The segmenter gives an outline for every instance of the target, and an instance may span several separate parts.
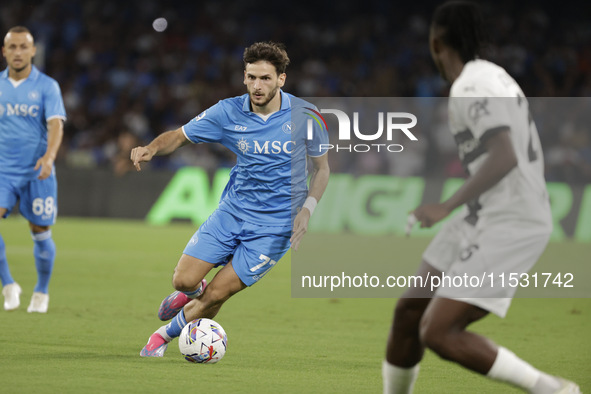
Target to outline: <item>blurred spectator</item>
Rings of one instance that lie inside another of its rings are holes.
[[[587,122],[578,121],[565,123],[559,133],[559,142],[551,146],[547,151],[546,164],[547,180],[552,181],[564,181],[574,183],[584,180],[591,180],[591,133],[589,123]]]
[[[130,150],[139,145],[139,138],[134,133],[127,131],[123,131],[118,136],[116,145],[112,143],[106,144],[106,149],[112,152],[108,155],[111,159],[113,171],[116,176],[121,176],[130,171],[134,171],[135,169],[130,159]]]

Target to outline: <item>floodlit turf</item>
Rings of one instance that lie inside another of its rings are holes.
[[[0,231],[7,245],[7,254],[13,274],[24,290],[19,310],[11,312],[0,310],[0,393],[157,393],[170,392],[267,393],[377,393],[381,391],[381,364],[394,299],[290,299],[290,267],[288,258],[281,261],[262,282],[231,299],[216,318],[229,335],[229,346],[225,358],[216,365],[195,365],[182,360],[175,340],[162,359],[140,359],[139,352],[149,336],[160,324],[155,315],[161,299],[171,291],[171,274],[182,249],[195,229],[189,224],[176,224],[165,227],[151,227],[141,222],[60,218],[53,231],[58,250],[56,264],[50,288],[50,306],[48,315],[28,314],[26,310],[36,279],[32,254],[32,245],[25,220],[15,218],[0,222]],[[577,381],[585,393],[591,389],[591,299],[516,299],[507,318],[488,317],[472,327],[512,350],[538,367]],[[490,381],[442,360],[427,352],[416,387],[416,393],[509,393],[518,391]],[[587,265],[591,249],[587,244],[565,243],[550,245],[547,256],[569,255]],[[412,249],[407,259],[419,260]],[[308,234],[320,240],[321,235]]]

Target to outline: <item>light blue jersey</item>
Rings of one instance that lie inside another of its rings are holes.
[[[47,120],[54,118],[66,119],[66,114],[59,86],[56,81],[43,73],[33,66],[30,75],[24,80],[15,83],[8,78],[8,68],[0,74],[0,174],[30,179],[35,177],[34,167],[38,159],[45,154],[47,147]]]
[[[182,128],[187,138],[194,143],[219,143],[227,147],[237,155],[237,163],[231,172],[229,181],[220,201],[219,209],[250,223],[271,226],[290,226],[297,209],[301,207],[307,195],[307,156],[316,157],[327,153],[320,151],[320,145],[328,143],[328,133],[315,122],[309,122],[311,109],[316,109],[313,105],[294,96],[281,91],[281,108],[265,120],[251,111],[249,94],[222,100],[193,119]],[[309,123],[314,128],[313,139],[307,140],[307,129]]]

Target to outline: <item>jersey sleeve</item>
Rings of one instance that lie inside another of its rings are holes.
[[[312,139],[306,139],[306,151],[308,156],[314,157],[318,157],[322,156],[328,152],[327,146],[329,143],[328,131],[325,123],[323,117],[319,114],[318,110],[315,106],[314,108],[306,108],[309,117],[304,117],[312,126]]]
[[[511,123],[508,108],[510,97],[497,97],[492,91],[485,86],[472,86],[462,89],[469,94],[466,94],[461,97],[450,97],[450,120],[455,123],[456,129],[468,129],[473,133],[474,137],[483,142],[488,138],[500,131],[510,127]]]
[[[51,80],[46,86],[43,97],[44,97],[45,119],[49,120],[53,118],[59,118],[65,120],[66,118],[66,113],[64,104],[59,85],[56,80]]]
[[[221,142],[223,129],[221,121],[224,115],[224,111],[221,102],[220,102],[215,105],[207,109],[184,125],[182,129],[187,139],[194,143],[204,143],[202,142],[212,143]]]

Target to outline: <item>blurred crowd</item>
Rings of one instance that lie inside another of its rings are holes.
[[[0,4],[0,32],[16,25],[25,25],[33,32],[38,48],[36,64],[60,83],[68,115],[64,141],[58,160],[61,165],[86,168],[109,167],[119,176],[132,169],[128,153],[133,146],[147,142],[161,132],[179,127],[219,100],[244,93],[242,54],[245,47],[256,41],[273,40],[285,43],[291,60],[284,90],[302,97],[445,97],[449,89],[437,72],[430,58],[427,41],[430,16],[438,2],[430,0],[400,3],[383,0],[316,2],[286,0],[279,3],[257,0],[242,1],[66,0],[28,1],[6,1]],[[491,21],[488,57],[508,69],[529,97],[571,97],[583,99],[591,95],[591,27],[587,15],[578,8],[551,1],[502,1],[483,2],[486,18]],[[357,155],[350,161],[333,162],[333,171],[351,171],[355,168],[396,175],[459,176],[461,171],[452,142],[442,136],[446,131],[444,125],[439,129],[421,130],[422,145],[405,153],[404,160],[386,157],[391,155]],[[547,180],[591,183],[591,122],[574,121],[565,123],[551,122],[539,127],[545,151]],[[151,164],[152,168],[174,169],[187,165],[203,166],[211,171],[234,163],[233,153],[217,145],[196,145],[181,149],[171,156],[159,158]]]

